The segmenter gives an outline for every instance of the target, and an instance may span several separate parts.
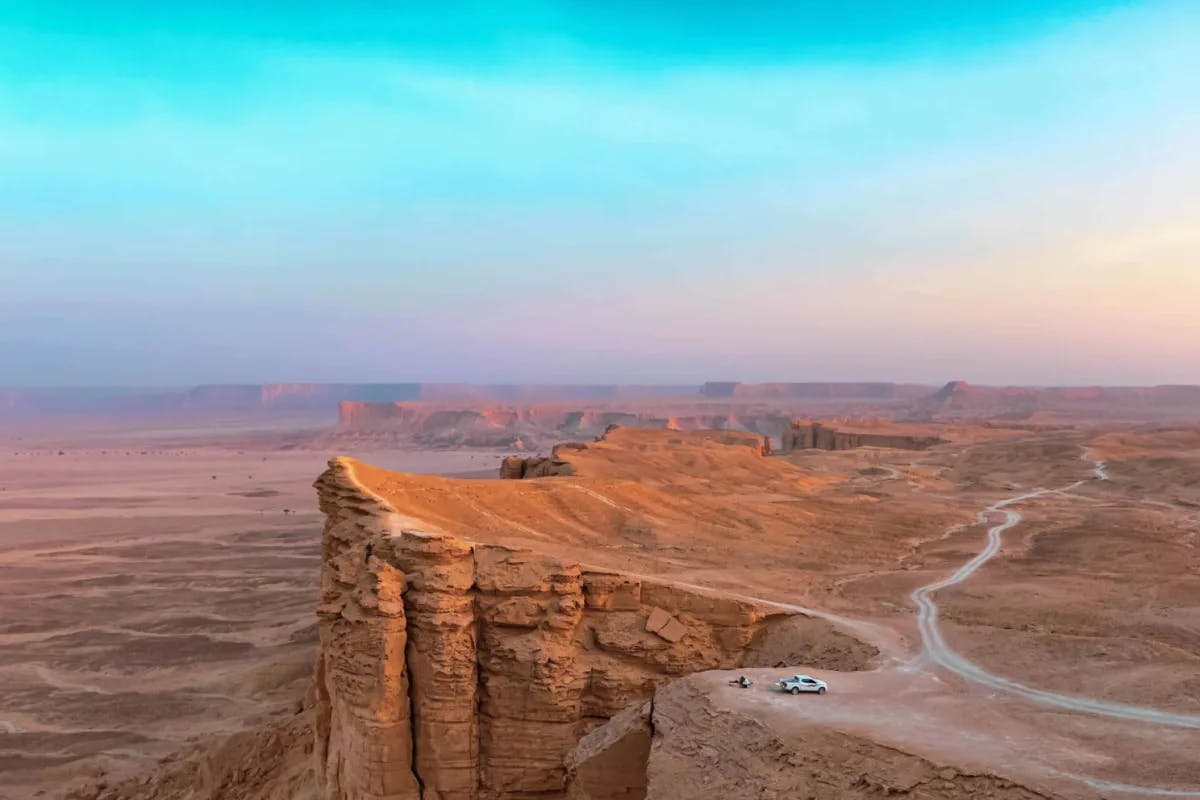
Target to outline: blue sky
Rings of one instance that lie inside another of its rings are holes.
[[[1189,2],[821,3],[587,3],[16,3],[0,3],[0,384],[54,384],[296,380],[653,381],[834,379],[969,380],[1003,383],[1200,383],[1200,47],[1200,6]]]

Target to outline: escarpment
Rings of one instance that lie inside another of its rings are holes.
[[[638,428],[691,431],[716,429],[743,430],[778,438],[787,426],[791,415],[773,409],[711,404],[694,398],[670,402],[650,400],[617,408],[608,403],[580,403],[546,402],[519,404],[477,401],[448,404],[443,402],[415,401],[384,403],[340,402],[337,428],[323,438],[347,443],[363,440],[407,441],[429,446],[492,446],[534,449],[567,438],[597,436],[613,425]]]
[[[587,451],[589,447],[588,443],[572,441],[556,444],[548,457],[536,456],[529,457],[511,456],[503,458],[497,476],[503,479],[527,479],[576,475],[576,468],[571,459],[572,452]],[[760,456],[770,455],[772,450],[769,437],[741,431],[729,431],[715,429],[692,432],[696,438],[728,446],[746,447]],[[595,442],[605,442],[610,434],[621,429],[621,425],[613,424],[595,438]]]
[[[878,432],[854,430],[841,430],[827,424],[795,419],[783,434],[780,448],[782,452],[804,449],[816,449],[832,451],[847,450],[862,447],[880,447],[897,449],[924,450],[947,441],[935,436],[925,436],[894,432]]]
[[[407,516],[356,478],[356,462],[336,458],[316,483],[326,520],[319,615],[321,650],[316,682],[316,746],[318,779],[323,797],[377,800],[506,800],[565,797],[567,755],[587,732],[624,710],[649,698],[658,686],[678,676],[709,669],[772,664],[795,655],[771,651],[775,631],[811,621],[780,608],[509,547],[477,543],[439,531]]]

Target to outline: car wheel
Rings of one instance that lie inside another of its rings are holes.
[[[789,691],[791,692],[790,693],[794,695],[798,695],[800,692],[800,688],[798,687],[792,687]]]
[[[818,694],[822,694],[826,693],[826,688],[824,687],[819,687],[817,691]]]

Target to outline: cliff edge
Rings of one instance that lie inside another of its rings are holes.
[[[326,521],[319,615],[321,650],[316,679],[316,744],[318,783],[323,797],[380,800],[499,800],[565,797],[568,753],[584,735],[618,713],[649,698],[658,686],[676,677],[703,670],[772,665],[807,655],[831,662],[866,661],[872,649],[827,629],[822,633],[839,641],[835,647],[804,654],[780,650],[779,641],[806,642],[812,638],[806,627],[828,625],[778,607],[601,568],[520,548],[474,542],[442,531],[427,530],[359,476],[371,469],[349,459],[335,459],[316,484]]]

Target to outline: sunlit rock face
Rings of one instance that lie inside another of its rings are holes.
[[[626,709],[643,702],[670,679],[702,670],[774,663],[780,654],[768,652],[779,630],[816,621],[756,603],[576,563],[522,549],[475,543],[439,532],[427,532],[357,480],[354,461],[337,458],[316,483],[326,520],[319,617],[321,645],[316,688],[316,754],[319,785],[325,798],[381,800],[507,800],[566,797],[567,755],[585,734]]]
[[[522,404],[414,402],[385,403],[346,401],[339,404],[338,425],[327,437],[331,443],[370,441],[407,442],[427,446],[503,447],[517,449],[537,449],[568,438],[594,438],[613,426],[689,431],[710,430],[741,430],[779,438],[788,425],[791,416],[778,410],[746,408],[728,411],[727,404],[717,409],[694,400],[669,402],[642,401],[619,407],[557,402]]]
[[[897,449],[923,450],[946,441],[938,437],[888,432],[880,432],[853,430],[842,430],[826,424],[803,420],[794,420],[781,439],[781,452],[805,449],[816,449],[832,451],[846,450],[869,446]]]

